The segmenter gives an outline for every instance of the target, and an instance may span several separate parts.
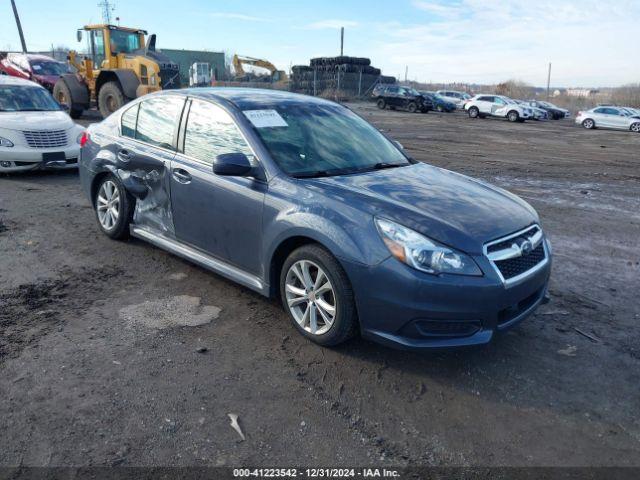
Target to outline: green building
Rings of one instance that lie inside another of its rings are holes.
[[[179,65],[179,68],[182,86],[189,86],[189,69],[195,62],[204,62],[209,63],[214,74],[214,79],[223,79],[225,71],[225,54],[222,52],[202,51],[175,49],[162,49],[161,52],[168,56],[171,60]]]

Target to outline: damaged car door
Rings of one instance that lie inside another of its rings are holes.
[[[134,216],[134,222],[138,225],[172,236],[174,231],[170,201],[170,163],[175,155],[175,141],[180,118],[185,102],[184,98],[176,96],[162,96],[137,103],[126,111],[122,117],[122,137],[116,153],[120,167],[120,177],[127,190],[136,197]]]
[[[251,273],[258,273],[260,269],[263,206],[267,183],[256,173],[262,170],[253,152],[232,117],[221,107],[207,101],[191,99],[185,110],[182,133],[179,148],[171,167],[171,197],[177,239]],[[217,157],[226,154],[243,154],[256,169],[246,175],[222,175],[214,173],[213,166]]]

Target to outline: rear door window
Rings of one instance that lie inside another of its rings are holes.
[[[212,165],[217,155],[228,153],[243,153],[249,157],[253,156],[252,152],[234,121],[228,113],[218,106],[203,101],[193,100],[189,112],[186,126],[184,144],[184,154],[195,159]]]
[[[174,96],[161,96],[141,102],[137,118],[136,133],[135,137],[136,139],[154,146],[169,149],[173,149],[173,143],[174,135],[184,104],[185,99]]]

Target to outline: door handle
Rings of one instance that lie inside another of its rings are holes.
[[[123,161],[127,162],[127,161],[131,160],[131,159],[133,155],[131,152],[125,149],[121,149],[118,153],[118,158]]]
[[[179,183],[186,184],[190,183],[192,179],[191,175],[186,171],[178,168],[179,169],[173,169],[172,173],[175,180],[179,182]]]

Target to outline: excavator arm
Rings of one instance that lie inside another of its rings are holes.
[[[242,65],[245,64],[267,69],[270,73],[272,77],[280,77],[275,80],[282,81],[287,79],[286,73],[277,69],[272,63],[267,60],[244,56],[242,56],[235,54],[232,61],[237,77],[243,77],[246,73]]]

